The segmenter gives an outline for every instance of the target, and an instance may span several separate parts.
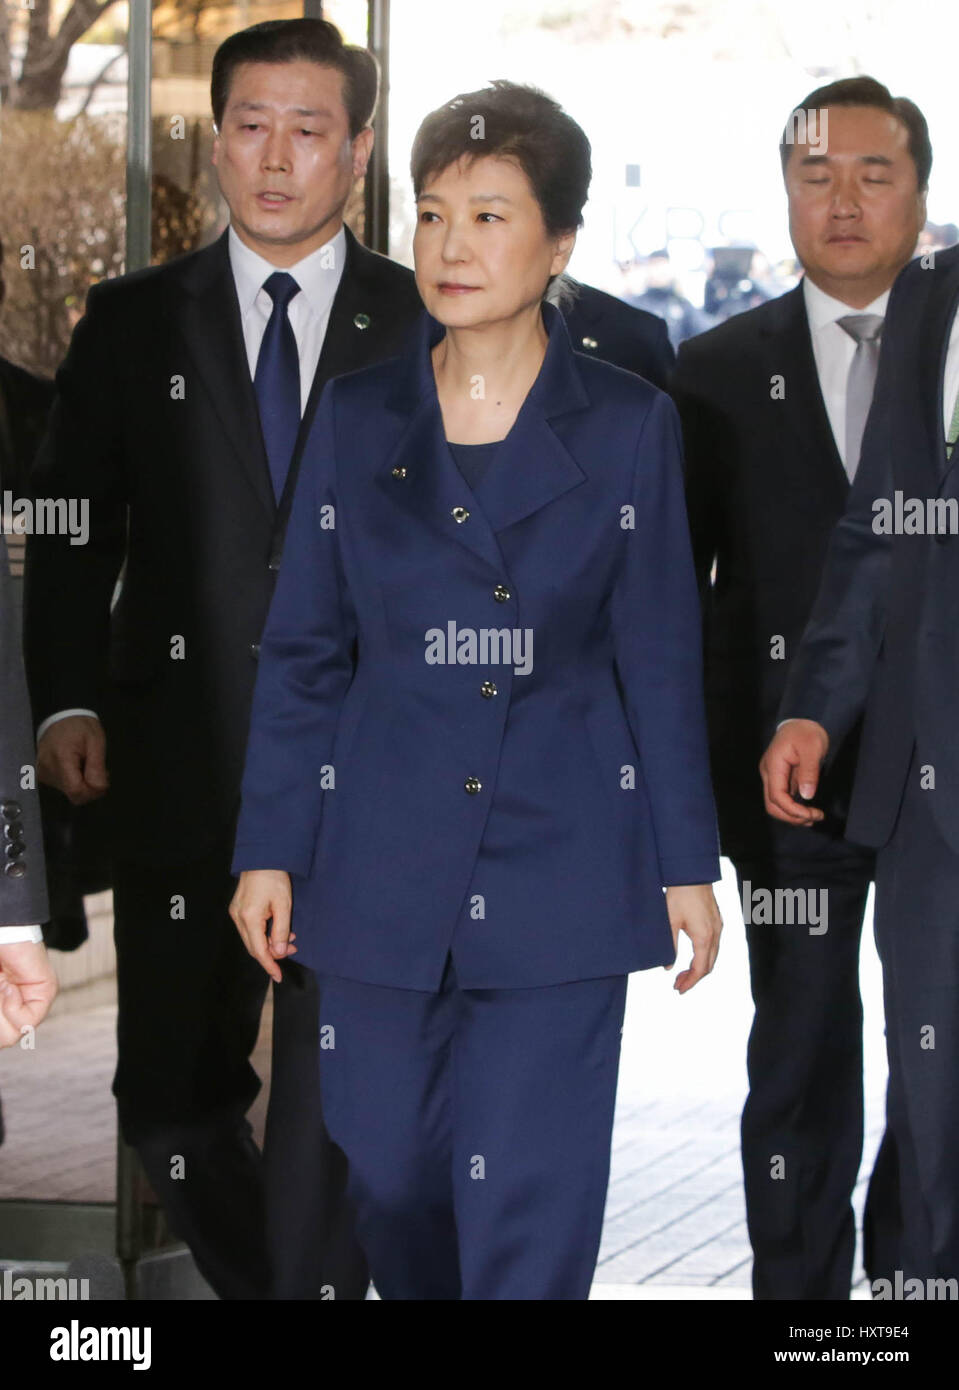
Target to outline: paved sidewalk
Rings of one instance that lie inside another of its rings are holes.
[[[724,861],[725,877],[719,900],[726,927],[716,972],[682,999],[672,991],[672,975],[656,970],[633,976],[630,983],[606,1220],[593,1298],[749,1297],[750,1254],[746,1235],[737,1127],[745,1093],[745,1047],[751,1013],[745,946],[732,868]],[[117,1124],[109,1088],[115,1059],[115,1009],[109,984],[66,992],[37,1036],[35,1052],[10,1049],[0,1053],[0,1086],[8,1137],[0,1152],[0,1197],[111,1201]],[[868,928],[862,972],[866,1025],[867,1153],[866,1174],[881,1133],[885,1070],[880,975]],[[254,1061],[267,1082],[271,1012],[267,1008]],[[266,1084],[253,1110],[254,1125],[261,1134],[268,1092]],[[857,1194],[860,1214],[866,1180],[861,1177]]]

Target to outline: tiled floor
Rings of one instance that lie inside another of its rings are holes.
[[[727,927],[715,974],[682,999],[671,990],[671,976],[659,970],[632,976],[624,1030],[619,1094],[606,1218],[594,1293],[596,1298],[749,1297],[749,1262],[738,1148],[738,1121],[745,1090],[745,1045],[751,1013],[745,949],[732,870],[727,863],[720,904]],[[114,1006],[101,985],[67,993],[37,1035],[35,1052],[8,1049],[0,1054],[0,1085],[8,1136],[0,1152],[0,1197],[111,1201],[117,1124],[109,1087],[114,1059]],[[867,931],[861,971],[866,1018],[867,1172],[880,1134],[885,1076],[879,966]],[[268,1080],[270,1010],[266,1011],[254,1062]],[[265,1085],[252,1114],[255,1126],[261,1132],[267,1096]]]

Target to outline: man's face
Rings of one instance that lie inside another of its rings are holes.
[[[281,64],[243,63],[234,71],[221,127],[214,141],[213,160],[235,230],[246,244],[277,266],[291,266],[330,239],[338,231],[353,181],[365,172],[373,140],[372,130],[364,129],[352,141],[342,93],[343,76],[338,70],[305,60]]]
[[[817,124],[821,143],[797,143],[792,147],[785,171],[791,237],[798,256],[811,280],[827,293],[862,308],[889,287],[913,253],[925,218],[925,195],[919,191],[916,168],[908,149],[908,130],[895,116],[873,107],[831,107],[824,129],[820,112]]]
[[[479,327],[511,318],[541,300],[549,277],[565,268],[575,240],[575,232],[551,238],[547,233],[539,205],[523,170],[512,160],[487,156],[451,165],[427,182],[418,199],[414,252],[417,287],[429,313],[448,327]]]

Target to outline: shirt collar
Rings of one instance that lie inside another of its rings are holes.
[[[814,332],[848,315],[858,313],[870,313],[885,316],[890,290],[884,292],[863,309],[856,309],[829,295],[813,283],[808,275],[804,275],[802,280],[805,305],[810,327]]]
[[[345,230],[342,224],[337,233],[326,243],[291,267],[284,267],[296,280],[312,311],[320,318],[327,313],[337,291],[345,262],[347,245]],[[267,278],[279,268],[250,248],[241,240],[231,224],[228,234],[229,257],[236,287],[241,318],[245,318]]]

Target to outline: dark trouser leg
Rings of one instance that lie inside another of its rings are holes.
[[[606,1192],[626,977],[520,990],[458,991],[450,964],[440,994],[388,989],[325,977],[321,981],[321,1022],[335,1028],[335,1048],[322,1056],[324,1103],[329,1129],[347,1154],[360,1234],[378,1291],[384,1298],[490,1300],[578,1300],[587,1298],[599,1245]]]
[[[320,1052],[324,1114],[331,1136],[341,1146],[349,1161],[349,1190],[356,1212],[356,1227],[378,1293],[385,1300],[459,1300],[461,1292],[451,1175],[450,1047],[459,1007],[449,970],[439,994],[374,986],[325,975],[320,977],[320,1021],[331,1044]]]
[[[901,1226],[896,1265],[905,1278],[959,1278],[959,940],[959,858],[943,839],[931,812],[936,790],[922,790],[914,759],[896,829],[877,861],[876,937],[883,968],[889,1066],[888,1126],[893,1136],[900,1175]],[[892,1278],[895,1271],[880,1269],[879,1276]]]
[[[354,1212],[347,1196],[347,1164],[341,1150],[330,1140],[321,1111],[317,977],[313,972],[290,960],[283,965],[283,983],[274,987],[272,1076],[264,1146],[268,1239],[274,1279],[274,1299],[310,1299],[363,1300],[370,1285],[366,1261],[356,1237]]]
[[[453,1045],[453,1178],[464,1300],[578,1301],[587,1299],[599,1249],[608,1182],[612,1131],[627,980],[617,976],[528,989],[461,991],[462,1010]]]
[[[758,891],[794,890],[812,894],[816,905],[826,889],[827,931],[810,934],[810,923],[784,920],[746,925],[755,1013],[748,1046],[749,1093],[743,1113],[741,1130],[748,1227],[754,1254],[753,1289],[756,1299],[848,1299],[855,1246],[855,1227],[851,1201],[861,1158],[863,1130],[862,1013],[858,982],[859,943],[871,868],[870,858],[847,849],[845,857],[825,846],[823,855],[808,862],[782,859],[736,863],[741,899],[746,881],[753,896]],[[780,919],[786,918],[785,906],[798,898],[780,899]],[[754,917],[760,902],[751,896]]]
[[[261,1085],[249,1059],[255,1045],[268,977],[247,953],[227,912],[233,888],[228,852],[224,850],[192,863],[160,867],[118,862],[114,870],[114,901],[118,988],[118,1063],[113,1085],[123,1137],[136,1149],[173,1230],[188,1244],[202,1274],[222,1299],[267,1298],[269,1281],[266,1252],[262,1163],[245,1116]]]

